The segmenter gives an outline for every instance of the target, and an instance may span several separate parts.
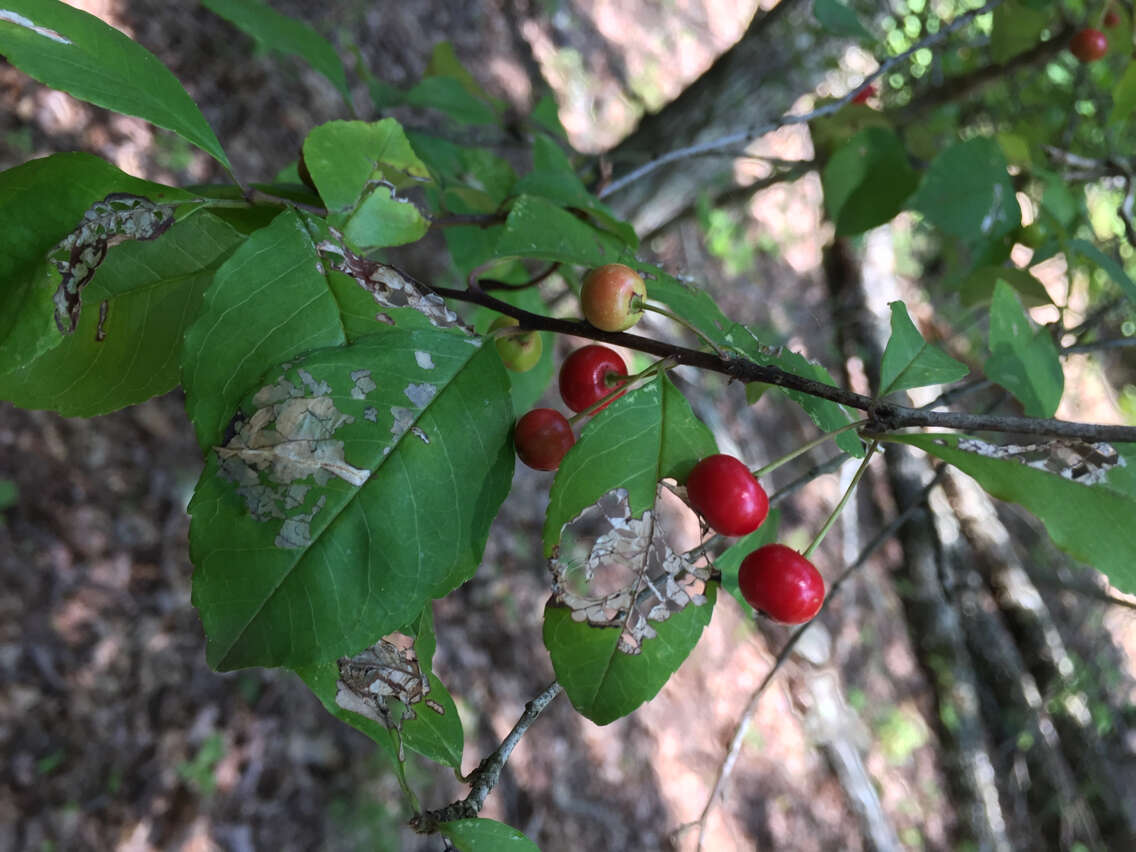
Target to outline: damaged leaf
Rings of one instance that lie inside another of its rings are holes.
[[[234,403],[235,417],[209,454],[191,504],[190,552],[196,567],[192,594],[205,626],[209,662],[222,670],[251,665],[303,666],[349,654],[402,627],[433,598],[443,596],[470,577],[478,564],[491,522],[511,483],[514,455],[509,437],[513,420],[507,377],[494,348],[457,332],[380,326],[380,331],[344,346],[319,349],[274,369],[256,390]]]
[[[81,304],[81,291],[91,280],[106,257],[109,247],[128,240],[152,240],[162,235],[174,222],[175,204],[156,204],[146,198],[125,193],[111,193],[84,212],[81,223],[52,251],[52,260],[61,275],[61,281],[53,297],[56,324],[61,333],[72,334],[77,326]]]
[[[428,677],[419,666],[412,637],[394,633],[352,657],[341,658],[338,663],[340,677],[337,683],[336,705],[371,719],[388,728],[400,728],[403,720],[417,719],[418,704],[439,715],[445,715],[445,707],[428,697],[431,689]],[[394,701],[402,707],[392,707]]]
[[[571,523],[549,564],[553,579],[552,596],[545,609],[544,639],[558,677],[577,710],[600,725],[625,715],[655,695],[690,652],[710,618],[718,584],[711,582],[709,566],[695,564],[669,547],[662,524],[653,509],[633,518],[625,490],[608,493]]]
[[[369,260],[330,240],[319,243],[318,249],[333,269],[348,276],[372,296],[378,305],[389,308],[411,308],[426,317],[431,324],[439,328],[459,327],[472,333],[472,329],[447,307],[443,299],[402,275],[397,269],[377,261]]]

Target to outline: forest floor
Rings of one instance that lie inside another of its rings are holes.
[[[296,677],[280,671],[212,672],[205,664],[202,627],[191,605],[186,506],[202,464],[178,391],[120,412],[83,421],[0,406],[0,494],[10,482],[16,489],[0,516],[0,852],[62,850],[440,850],[443,842],[406,829],[409,812],[382,752],[328,714]],[[949,850],[953,811],[943,785],[931,698],[888,576],[899,549],[886,545],[819,621],[759,707],[730,783],[708,826],[706,849],[858,850],[865,847],[860,821],[821,744],[850,744],[862,755],[888,818],[906,847]],[[653,702],[603,729],[583,719],[560,697],[521,743],[483,813],[522,828],[544,851],[693,849],[693,832],[671,833],[696,817],[707,799],[742,707],[789,633],[783,628],[753,628],[751,616],[724,594],[698,648]],[[421,74],[434,44],[445,38],[487,87],[524,109],[537,67],[557,90],[564,123],[581,149],[602,150],[631,128],[639,109],[665,103],[741,33],[753,6],[738,0],[680,0],[667,4],[572,0],[551,5],[503,0],[339,3],[314,23],[326,32],[349,32],[377,76],[401,86]],[[436,605],[437,672],[456,697],[466,733],[465,772],[497,744],[532,696],[554,678],[539,635],[548,579],[538,543],[548,478],[521,468],[475,579]],[[80,5],[128,32],[170,66],[201,106],[243,177],[269,177],[293,161],[308,128],[342,114],[342,103],[325,81],[291,62],[256,52],[251,41],[197,6],[148,0],[90,0]],[[729,314],[785,335],[835,369],[830,313],[821,274],[820,188],[815,176],[768,192],[739,216],[709,224],[732,236],[733,256],[710,255],[705,223],[681,222],[647,248],[666,266],[706,283]],[[89,150],[142,177],[180,182],[220,179],[214,164],[165,133],[50,92],[6,65],[0,67],[0,167],[61,150]],[[812,437],[812,426],[781,398],[746,407],[742,388],[710,382],[700,388],[698,413],[714,428],[722,447],[756,465]],[[851,520],[826,540],[824,573],[830,580],[895,507],[878,507],[870,478]],[[820,478],[783,507],[782,539],[803,545],[840,495],[836,475]],[[425,807],[438,807],[464,794],[456,780],[411,756],[409,777]],[[807,133],[781,133],[768,144],[781,157],[809,154]],[[291,0],[273,6],[302,14],[307,4]],[[804,466],[772,480],[781,486]]]

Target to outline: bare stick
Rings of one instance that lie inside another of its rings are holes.
[[[493,753],[487,756],[470,776],[471,791],[466,798],[452,803],[442,808],[418,814],[410,820],[411,828],[420,833],[433,833],[440,824],[459,819],[475,818],[483,806],[486,798],[499,781],[501,773],[513,750],[530,727],[547,707],[562,691],[561,685],[555,681],[527,703],[524,711],[513,728]]]

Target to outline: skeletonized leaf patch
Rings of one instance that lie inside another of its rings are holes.
[[[455,313],[447,307],[443,299],[434,293],[426,291],[391,266],[359,256],[340,243],[324,240],[317,247],[322,256],[329,261],[332,268],[352,278],[365,290],[371,294],[377,304],[390,308],[412,308],[421,313],[437,328],[459,327],[467,331],[473,332]],[[340,235],[333,230],[337,240],[341,240]]]
[[[72,334],[77,326],[81,305],[81,289],[91,281],[111,246],[127,240],[152,240],[164,233],[174,222],[175,205],[154,203],[147,198],[126,193],[112,193],[86,210],[80,224],[52,250],[51,258],[62,278],[54,296],[56,325],[63,334]]]
[[[357,713],[388,728],[400,728],[403,722],[417,718],[416,706],[423,705],[439,715],[444,715],[445,711],[442,705],[428,697],[431,687],[428,676],[420,667],[413,638],[397,633],[384,638],[374,645],[350,658],[341,658],[338,663],[340,675],[337,683],[336,702],[341,708]],[[402,704],[402,714],[396,718],[391,702]]]
[[[1054,440],[1043,444],[1027,445],[994,445],[975,439],[965,438],[958,441],[958,449],[997,459],[1011,460],[1086,485],[1094,485],[1106,480],[1113,468],[1126,466],[1126,459],[1110,444],[1105,442],[1089,443],[1072,440]]]
[[[620,627],[618,649],[625,654],[641,654],[643,642],[657,635],[651,624],[664,621],[690,605],[700,606],[706,602],[704,596],[710,568],[694,564],[670,548],[658,514],[649,510],[639,518],[632,518],[626,490],[620,489],[607,493],[566,527],[561,544],[548,563],[553,576],[553,595],[550,605],[569,608],[572,620],[600,628]]]

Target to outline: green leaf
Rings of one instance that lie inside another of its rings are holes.
[[[530,116],[533,122],[556,137],[566,141],[568,136],[560,120],[558,104],[554,96],[550,93],[545,93],[539,98],[534,106]]]
[[[514,457],[509,435],[513,419],[504,369],[494,350],[459,332],[389,328],[346,346],[318,350],[271,373],[264,385],[229,410],[239,412],[226,447],[212,449],[191,504],[190,552],[197,567],[192,595],[206,628],[208,661],[220,670],[253,665],[294,667],[353,653],[412,620],[429,599],[444,596],[474,574],[490,524],[511,483]]]
[[[1029,307],[1053,303],[1047,291],[1040,281],[1027,271],[1013,267],[995,266],[984,266],[972,272],[961,285],[959,293],[960,299],[965,306],[970,306],[991,300],[997,283],[1001,281],[1011,286]]]
[[[965,240],[997,239],[1020,226],[1021,212],[1002,152],[995,140],[986,138],[976,138],[954,144],[934,158],[909,206],[946,234]]]
[[[747,610],[753,609],[741,594],[738,583],[738,574],[741,563],[750,553],[764,545],[776,542],[780,521],[780,509],[773,509],[758,529],[736,541],[713,561],[715,569],[721,573],[721,581],[723,588],[727,591]]]
[[[436,76],[423,78],[406,93],[406,103],[415,106],[436,109],[465,124],[483,125],[496,123],[497,115],[493,108],[483,101],[472,96],[465,88],[459,80],[448,77]]]
[[[661,302],[720,346],[727,347],[733,344],[732,331],[735,323],[723,314],[716,301],[704,290],[676,279],[658,267],[639,262],[631,258],[625,258],[620,261],[637,270],[645,279],[648,289],[648,298],[654,301]]]
[[[0,173],[0,294],[0,375],[21,367],[63,342],[65,336],[56,325],[54,295],[60,283],[60,273],[46,260],[53,249],[85,220],[85,213],[112,193],[132,193],[162,204],[192,201],[194,196],[181,190],[134,178],[91,154],[67,153],[37,159]],[[0,23],[0,32],[8,24]]]
[[[706,585],[706,602],[699,606],[688,605],[662,622],[652,622],[656,635],[643,641],[640,654],[627,654],[617,649],[621,631],[618,627],[598,628],[574,620],[571,609],[550,603],[546,606],[543,633],[544,642],[550,654],[557,679],[578,711],[597,725],[605,725],[632,712],[643,703],[653,698],[691,652],[711,618],[719,584],[711,582]]]
[[[61,343],[0,378],[0,397],[25,408],[48,408],[66,416],[91,416],[119,409],[173,389],[179,382],[181,339],[200,307],[202,294],[216,271],[243,239],[235,229],[208,213],[198,213],[170,228],[162,237],[154,241],[127,242],[112,249],[93,280],[83,291],[85,306],[75,333],[63,336]],[[105,303],[105,319],[99,321]]]
[[[1081,239],[1074,239],[1069,242],[1069,248],[1104,270],[1120,288],[1130,301],[1136,302],[1136,285],[1117,261],[1107,255],[1089,241]]]
[[[429,223],[415,205],[395,195],[389,187],[380,185],[373,188],[348,217],[329,216],[329,221],[334,225],[342,226],[344,236],[348,244],[359,251],[368,251],[375,248],[403,245],[419,240],[429,230]]]
[[[631,226],[615,217],[610,208],[590,193],[573,169],[570,161],[558,144],[547,136],[539,135],[533,139],[533,171],[518,180],[513,190],[515,194],[539,196],[565,206],[588,212],[608,230],[617,236],[634,251],[639,244],[637,235]]]
[[[528,195],[519,197],[511,210],[496,249],[497,257],[513,256],[564,262],[592,267],[619,261],[626,247],[620,239],[595,229],[546,199]]]
[[[903,390],[934,384],[944,384],[959,380],[968,374],[968,368],[939,349],[926,343],[910,318],[905,305],[902,301],[890,302],[892,333],[882,357],[879,398]]]
[[[343,322],[308,231],[298,215],[290,209],[278,215],[269,226],[254,233],[218,270],[210,287],[206,290],[201,312],[185,334],[181,378],[186,392],[186,407],[203,450],[222,442],[222,433],[237,403],[266,371],[278,363],[312,349],[346,342]]]
[[[1026,3],[1015,0],[1008,0],[994,10],[990,47],[993,59],[999,63],[1003,63],[1024,51],[1037,45],[1041,40],[1041,35],[1051,23],[1052,10],[1033,9]]]
[[[969,474],[992,496],[1022,505],[1041,520],[1056,545],[1074,557],[1095,567],[1107,575],[1114,586],[1126,593],[1136,593],[1136,564],[1131,556],[1136,552],[1136,500],[1105,487],[1085,485],[1016,461],[967,450],[967,446],[983,447],[987,453],[998,449],[978,442],[959,445],[964,439],[957,435],[926,434],[897,436],[890,439],[918,447]]]
[[[1057,349],[1047,330],[1042,328],[1035,331],[1028,316],[1013,289],[1002,281],[997,281],[990,313],[989,345],[991,356],[986,362],[984,370],[988,378],[1011,392],[1023,404],[1026,415],[1047,418],[1053,416],[1060,402],[1064,387],[1064,375]]]
[[[541,852],[536,844],[515,828],[487,818],[477,818],[452,821],[439,826],[439,832],[450,840],[458,852]]]
[[[148,51],[96,17],[55,0],[5,0],[6,12],[0,20],[0,52],[10,63],[47,86],[67,92],[77,98],[114,111],[139,117],[176,133],[211,155],[227,168],[231,167],[222,147],[197,106],[169,70]]]
[[[826,208],[839,236],[859,234],[890,220],[901,211],[904,202],[915,190],[919,180],[916,172],[911,166],[901,141],[889,128],[872,127],[859,132],[833,155],[824,170],[822,178]]]
[[[834,35],[848,37],[870,39],[871,35],[862,25],[857,14],[853,10],[836,0],[814,0],[814,15],[822,27]]]
[[[313,129],[305,140],[303,148],[305,161],[322,198],[332,214],[346,215],[358,205],[370,182],[384,181],[401,190],[419,185],[429,177],[429,171],[412,148],[402,127],[396,120],[388,118],[373,123],[339,120],[326,123]]]
[[[1121,462],[1109,471],[1106,482],[1107,486],[1131,498],[1136,498],[1136,443],[1118,443],[1111,445],[1117,450]]]
[[[1112,93],[1113,105],[1108,118],[1108,125],[1116,124],[1125,122],[1136,107],[1136,62],[1130,61],[1122,76],[1115,86]]]
[[[333,46],[308,25],[278,12],[259,0],[201,0],[204,6],[236,26],[270,49],[300,57],[331,82],[342,95],[348,106],[353,102],[342,63]]]
[[[763,346],[751,330],[740,324],[735,324],[727,336],[731,345],[759,364],[775,366],[787,372],[830,385],[835,386],[831,375],[822,365],[784,347]],[[833,431],[853,421],[845,407],[831,401],[797,391],[779,387],[772,387],[797,403],[823,432]],[[836,444],[840,449],[856,457],[863,457],[865,450],[862,442],[854,432],[848,431],[836,437]],[[750,400],[752,384],[747,387],[747,398],[751,403],[756,401],[756,396]],[[762,391],[771,388],[766,385],[761,385]]]
[[[680,391],[664,376],[624,395],[593,417],[562,461],[551,489],[543,536],[546,557],[550,555],[559,542],[563,526],[611,489],[626,488],[632,514],[637,516],[655,504],[657,483],[667,476],[682,482],[698,459],[717,452],[716,444],[708,428],[696,417]]]

